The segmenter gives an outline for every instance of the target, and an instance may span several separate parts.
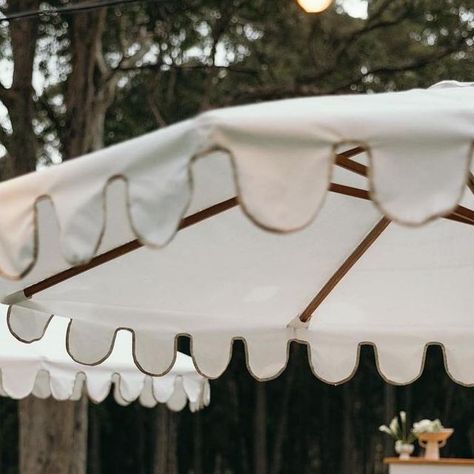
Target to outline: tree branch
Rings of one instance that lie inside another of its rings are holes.
[[[367,23],[368,23],[377,19],[381,17],[385,12],[392,3],[393,5],[393,0],[383,0],[382,2],[381,0],[377,8],[372,12],[367,19]]]
[[[154,92],[156,88],[159,77],[157,74],[148,84],[147,91],[147,100],[148,104],[158,126],[165,127],[167,123],[162,114],[155,99]]]
[[[303,78],[304,83],[311,81],[315,82],[321,80],[334,72],[339,66],[340,62],[347,53],[350,47],[363,36],[378,29],[385,28],[397,25],[401,23],[409,17],[409,8],[404,9],[392,19],[387,19],[376,22],[373,20],[380,18],[387,9],[392,0],[387,0],[389,1],[382,2],[377,11],[367,19],[364,26],[354,31],[347,36],[334,54],[333,58],[332,65],[316,75],[310,76]]]
[[[390,74],[417,70],[434,63],[454,53],[459,51],[459,49],[450,48],[438,54],[430,55],[430,56],[406,63],[394,66],[382,66],[370,69],[364,73],[362,73],[356,78],[354,78],[331,89],[323,91],[324,96],[338,93],[349,88],[354,85],[358,84],[363,81],[363,79],[371,75],[380,74]]]
[[[151,94],[147,94],[147,100],[151,111],[153,115],[158,126],[163,127],[167,126],[167,123],[163,117],[154,99]]]
[[[57,114],[50,102],[48,95],[45,90],[41,95],[37,97],[37,100],[35,104],[37,109],[45,112],[47,118],[53,127],[59,139],[60,145],[62,145],[64,137],[63,138],[64,130],[64,125],[61,121],[61,117]]]
[[[158,63],[126,66],[122,66],[118,69],[123,72],[148,70],[151,71],[158,71],[165,73],[171,70],[206,70],[210,69],[219,70],[224,70],[233,73],[251,75],[257,76],[259,72],[255,69],[231,65],[227,66],[223,66],[210,64],[205,64],[201,63],[197,64],[183,64],[179,65],[175,64],[168,64],[164,65],[160,62]],[[165,65],[166,69],[162,69]]]
[[[396,73],[417,70],[434,63],[450,55],[460,51],[467,45],[462,44],[455,47],[449,48],[437,54],[434,54],[405,63],[392,66],[388,65],[383,65],[372,68],[356,77],[343,82],[339,82],[336,86],[330,89],[322,89],[311,82],[295,82],[286,85],[258,87],[250,88],[237,92],[227,103],[227,105],[238,103],[251,101],[280,99],[286,97],[335,94],[348,89],[352,86],[364,81],[362,80],[370,75]]]

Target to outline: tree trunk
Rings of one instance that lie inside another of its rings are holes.
[[[102,53],[102,35],[105,29],[106,9],[76,14],[70,21],[70,35],[72,52],[71,65],[71,73],[68,78],[65,99],[67,118],[63,138],[63,144],[64,156],[69,159],[90,151],[101,146],[101,140],[97,140],[97,134],[103,133],[103,126],[99,131],[94,131],[93,123],[102,121],[95,116],[94,103],[97,97],[98,84],[100,75],[98,60]],[[105,116],[106,109],[100,112]]]
[[[67,401],[57,401],[51,398],[44,400],[31,396],[19,402],[20,440],[20,474],[86,474],[87,444],[87,409],[88,399],[84,396],[79,402]]]
[[[285,384],[280,405],[279,416],[276,426],[275,435],[275,439],[273,447],[273,451],[271,469],[272,474],[278,474],[282,471],[284,442],[287,436],[288,419],[290,408],[290,400],[295,377],[297,362],[294,357],[290,362],[290,364],[286,371],[285,378]]]
[[[33,124],[34,114],[34,103],[33,99],[34,93],[32,83],[34,61],[38,32],[38,24],[37,19],[27,19],[20,21],[14,21],[9,24],[14,69],[11,88],[7,89],[0,85],[0,99],[7,108],[12,128],[11,133],[7,134],[5,130],[1,128],[1,140],[7,151],[6,159],[1,170],[1,179],[7,179],[35,170],[37,157],[37,142]],[[39,0],[16,0],[8,2],[7,12],[34,10],[39,7]]]
[[[343,465],[342,472],[347,473],[345,472],[359,473],[355,465],[355,445],[353,419],[353,397],[354,395],[352,387],[354,386],[349,383],[345,383],[342,388],[343,394],[343,420],[342,427],[343,431],[342,436],[343,445],[342,454],[342,459]]]
[[[86,474],[87,461],[87,411],[88,403],[86,396],[79,402],[59,402],[52,399],[43,400],[31,397],[19,403],[20,436],[20,473],[25,474]],[[89,125],[95,118],[91,107],[94,97],[94,71],[105,20],[105,9],[98,12],[79,14],[73,17],[70,24],[72,50],[71,69],[66,96],[66,103],[69,120],[62,141],[64,152],[64,160],[90,150],[91,138]],[[7,148],[10,157],[12,173],[18,175],[35,169],[37,143],[33,128],[34,111],[32,77],[37,30],[36,21],[18,21],[12,23],[11,31],[14,66],[13,86],[5,92],[6,98],[5,103],[8,109],[13,131]],[[15,2],[15,8],[20,10],[35,9],[39,6],[39,0],[24,0]]]
[[[251,466],[252,460],[249,455],[252,451],[253,446],[252,442],[253,438],[253,433],[249,433],[248,426],[241,421],[246,418],[248,413],[242,401],[242,397],[241,393],[243,384],[242,378],[234,377],[228,377],[226,382],[227,388],[227,397],[229,409],[231,416],[231,424],[234,435],[238,438],[237,447],[238,452],[236,472],[248,473],[251,472]]]
[[[267,454],[266,407],[266,387],[264,383],[260,382],[256,382],[256,401],[254,423],[254,474],[267,474]]]
[[[156,426],[153,468],[153,474],[166,474],[167,462],[168,440],[168,425],[166,408],[159,404],[155,409],[155,428]]]
[[[193,474],[203,474],[203,462],[202,453],[203,449],[202,430],[202,416],[199,412],[193,414],[192,420],[193,428]]]
[[[395,406],[396,402],[395,391],[395,386],[394,386],[385,382],[384,387],[384,417],[385,423],[389,423],[395,414]],[[390,437],[386,436],[384,438],[384,455],[385,457],[393,455],[393,441]]]
[[[89,448],[88,450],[89,454],[88,459],[88,468],[87,470],[88,474],[102,474],[101,451],[101,427],[100,418],[97,405],[90,404],[88,412],[89,412],[89,440],[88,444]]]
[[[168,427],[169,433],[168,456],[168,467],[167,474],[178,474],[178,416],[180,416],[176,413],[168,410]]]
[[[177,414],[169,411],[164,404],[159,404],[155,409],[155,444],[152,474],[178,474],[177,443]]]
[[[138,403],[134,403],[132,407],[134,412],[134,429],[137,451],[137,456],[138,462],[134,470],[134,474],[145,474],[146,471],[145,466],[146,440],[146,432],[145,425],[144,408]]]
[[[113,99],[116,86],[116,77],[105,84],[101,82],[104,71],[100,71],[101,39],[105,29],[106,9],[78,14],[70,17],[71,59],[71,72],[68,79],[65,101],[67,117],[65,129],[57,131],[62,143],[64,160],[101,147],[103,143],[103,124],[107,110]],[[20,439],[20,460],[21,472],[25,474],[86,474],[87,437],[87,398],[77,402],[59,402],[52,400],[42,400],[31,397],[19,403]],[[0,172],[2,180],[36,170],[38,144],[34,129],[35,104],[32,83],[33,68],[38,31],[38,19],[25,19],[9,24],[10,30],[14,68],[12,84],[9,90],[0,84],[0,99],[7,108],[12,127],[11,133],[0,127],[0,140],[7,150],[7,158]],[[34,10],[39,8],[40,0],[10,0],[8,4],[8,12]],[[171,463],[176,466],[176,452],[173,456],[168,453]],[[94,466],[97,473],[100,466]],[[163,472],[174,473],[168,470]]]

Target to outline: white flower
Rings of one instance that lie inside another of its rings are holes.
[[[416,438],[412,430],[407,428],[407,416],[405,411],[401,411],[398,415],[393,418],[388,426],[384,425],[379,426],[379,431],[387,434],[397,441],[399,441],[404,444],[409,444],[416,439]]]
[[[396,436],[398,435],[399,431],[399,425],[398,418],[396,417],[394,417],[391,422],[389,426],[390,429],[392,433]]]
[[[415,423],[414,422],[413,429],[416,433],[431,432],[431,421],[427,419],[424,419],[420,421]]]
[[[442,424],[439,419],[437,419],[432,422],[432,426],[433,432],[438,432],[444,429],[444,428]]]
[[[385,425],[381,425],[380,427],[379,425],[379,431],[383,432],[392,436],[393,435],[390,429],[390,428]]]
[[[415,433],[434,432],[438,432],[444,429],[444,428],[439,419],[437,419],[433,421],[427,419],[423,419],[423,420],[413,424],[413,430]]]

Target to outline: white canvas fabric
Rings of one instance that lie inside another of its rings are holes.
[[[52,313],[70,319],[66,346],[73,359],[90,365],[108,358],[117,329],[126,328],[133,332],[135,361],[143,372],[164,375],[173,365],[177,336],[190,336],[194,361],[201,374],[217,378],[227,367],[234,339],[244,339],[249,369],[259,380],[274,377],[285,368],[290,340],[307,343],[314,374],[333,384],[347,379],[355,371],[360,344],[374,344],[381,374],[394,383],[409,383],[421,373],[427,343],[442,344],[449,373],[459,383],[474,384],[471,311],[473,302],[469,288],[474,276],[474,225],[437,217],[452,215],[459,205],[474,210],[474,198],[468,187],[474,136],[474,86],[449,82],[427,90],[367,95],[295,99],[218,110],[87,156],[0,185],[0,267],[6,276],[23,278],[2,280],[0,287],[3,302],[11,304],[9,324],[16,336],[29,341],[40,338]],[[384,215],[393,221],[317,308],[308,324],[297,318]],[[25,298],[24,288],[137,238],[146,246]],[[361,145],[367,152],[352,159],[367,167],[367,178],[335,164],[335,153]],[[193,222],[196,214],[237,196],[239,205],[201,221]],[[341,191],[341,185],[359,190],[355,195]]]
[[[107,360],[98,366],[83,366],[73,361],[65,350],[65,334],[68,322],[63,318],[53,318],[45,335],[41,340],[27,345],[14,338],[8,330],[5,318],[0,318],[0,395],[18,399],[31,395],[41,398],[53,397],[58,400],[78,400],[85,391],[93,402],[100,403],[106,398],[112,387],[115,400],[123,406],[137,400],[146,407],[152,407],[159,403],[165,403],[172,411],[180,411],[188,405],[192,412],[209,405],[210,393],[209,381],[197,373],[189,356],[179,353],[171,371],[163,377],[151,377],[137,370],[132,358],[130,333],[118,332],[113,351]]]

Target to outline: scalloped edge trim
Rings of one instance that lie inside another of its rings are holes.
[[[37,397],[42,399],[49,398],[53,398],[59,400],[71,400],[75,401],[74,392],[77,383],[81,383],[81,395],[86,394],[89,400],[95,404],[101,404],[111,393],[118,404],[124,404],[128,405],[136,401],[140,402],[140,399],[146,387],[146,378],[157,378],[146,374],[143,378],[140,390],[137,396],[133,398],[128,398],[124,396],[122,389],[122,380],[126,378],[117,372],[112,372],[107,383],[106,397],[101,399],[96,397],[91,393],[87,381],[88,377],[86,372],[82,371],[77,371],[74,376],[71,393],[65,398],[58,399],[53,396],[52,382],[56,377],[52,376],[51,371],[46,369],[39,369],[36,373],[34,381],[30,391],[24,397],[19,397],[9,392],[5,387],[3,381],[3,373],[6,369],[0,367],[0,390],[8,397],[16,400],[20,400],[34,394],[39,382],[40,372],[46,373],[48,378],[48,388],[50,395],[46,397]],[[181,380],[182,389],[186,396],[186,404],[191,411],[196,411],[204,408],[208,406],[210,401],[207,395],[210,391],[209,384],[209,380],[203,380],[201,384],[201,389],[196,403],[191,401],[190,396],[185,387],[184,379],[184,375],[176,375],[173,390],[168,398],[164,401],[159,401],[156,396],[152,382],[151,395],[154,401],[154,406],[142,405],[151,408],[159,404],[166,404],[168,408],[174,411],[168,404],[176,392],[176,385],[179,378]],[[120,399],[117,399],[116,392],[118,391]],[[118,379],[115,382],[114,378]]]
[[[229,347],[229,354],[224,369],[220,374],[213,376],[207,374],[201,370],[198,363],[193,350],[193,336],[189,333],[177,333],[174,338],[174,356],[170,366],[163,372],[156,374],[145,370],[137,359],[136,354],[136,343],[135,332],[132,328],[120,327],[115,329],[107,354],[98,361],[91,363],[83,363],[71,354],[69,346],[69,329],[72,322],[72,318],[65,318],[69,320],[67,332],[65,337],[67,354],[77,363],[88,366],[100,365],[109,357],[113,350],[118,331],[129,331],[132,335],[132,358],[138,369],[149,377],[159,377],[168,374],[172,369],[177,357],[179,337],[187,337],[190,342],[190,356],[196,371],[208,381],[219,378],[227,369],[232,359],[234,342],[242,341],[244,347],[246,368],[253,378],[260,382],[264,382],[276,379],[286,370],[290,356],[290,349],[292,342],[307,346],[308,362],[312,373],[318,380],[330,385],[338,385],[350,381],[357,373],[360,363],[360,357],[362,346],[373,347],[375,365],[378,373],[384,382],[396,386],[403,386],[411,384],[421,377],[425,369],[428,347],[437,346],[442,350],[445,372],[454,383],[466,387],[474,387],[474,382],[465,382],[458,379],[450,372],[446,352],[446,348],[443,343],[435,341],[428,341],[423,346],[423,353],[419,363],[420,367],[418,374],[409,380],[401,382],[393,380],[386,376],[381,366],[379,359],[377,344],[370,341],[362,341],[357,344],[357,350],[353,370],[348,376],[337,381],[329,380],[321,376],[312,361],[311,346],[310,342],[295,337],[287,340],[286,349],[286,361],[282,368],[270,376],[266,377],[260,377],[253,372],[251,368],[249,352],[245,337],[231,337]],[[10,329],[13,336],[22,342],[28,344],[35,341],[24,340]],[[7,315],[7,323],[10,328],[10,306]],[[51,316],[45,326],[44,332],[46,331],[53,316]]]
[[[328,174],[325,194],[310,217],[300,226],[284,229],[269,226],[260,221],[244,203],[236,157],[231,149],[216,145],[207,148],[190,157],[187,167],[187,181],[189,198],[176,219],[175,228],[168,238],[161,244],[157,244],[150,241],[136,230],[132,214],[129,187],[129,178],[123,174],[115,174],[107,178],[103,186],[101,196],[102,206],[102,223],[98,238],[94,245],[94,249],[89,258],[79,261],[71,261],[65,255],[61,245],[61,254],[65,261],[72,267],[88,264],[96,255],[102,243],[106,230],[107,212],[106,195],[108,186],[114,181],[121,180],[125,183],[126,191],[126,205],[129,227],[136,239],[145,246],[158,249],[165,247],[173,240],[179,230],[179,224],[186,215],[190,207],[194,193],[195,186],[193,178],[192,168],[194,161],[215,152],[223,152],[229,156],[235,186],[238,205],[251,222],[264,230],[281,234],[296,232],[307,227],[315,220],[324,204],[326,199],[336,163],[337,149],[343,146],[361,147],[367,155],[369,163],[367,176],[369,196],[374,205],[383,216],[398,224],[410,227],[420,227],[438,218],[446,216],[455,210],[462,198],[469,179],[471,164],[474,160],[474,139],[470,143],[468,153],[465,163],[464,179],[453,205],[437,213],[430,214],[419,223],[415,223],[397,218],[387,212],[383,204],[377,197],[378,192],[375,185],[373,165],[374,158],[371,146],[366,142],[354,139],[346,139],[333,144],[331,153],[328,159]],[[6,279],[17,281],[28,275],[37,263],[39,251],[39,230],[37,205],[42,200],[49,200],[54,212],[59,231],[60,242],[63,233],[60,220],[56,211],[53,197],[47,193],[37,197],[32,204],[33,220],[33,249],[31,260],[19,274],[15,275],[9,274],[0,267],[0,276]]]

